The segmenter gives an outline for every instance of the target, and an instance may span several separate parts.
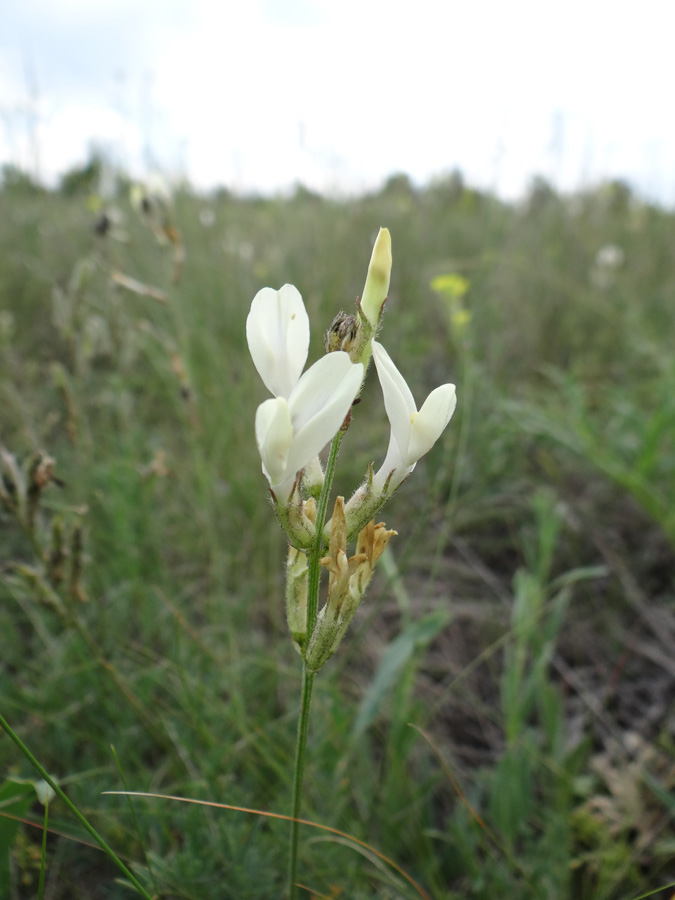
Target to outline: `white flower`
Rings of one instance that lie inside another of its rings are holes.
[[[268,390],[277,397],[289,397],[303,370],[308,354],[310,334],[309,321],[300,293],[293,285],[286,284],[278,291],[267,287],[259,291],[253,299],[246,324],[246,334],[250,352],[255,366]]]
[[[363,364],[353,364],[346,352],[338,351],[323,357],[301,375],[307,357],[309,342],[309,321],[299,292],[292,285],[286,285],[278,291],[268,288],[261,290],[253,300],[246,327],[249,349],[255,365],[263,381],[275,398],[265,401],[257,410],[255,423],[256,439],[265,474],[273,491],[282,503],[286,503],[292,491],[297,472],[305,467],[338,432],[360,387],[363,375]]]
[[[380,494],[393,492],[413,470],[417,461],[434,445],[452,417],[456,404],[455,386],[451,384],[442,385],[431,392],[418,412],[411,392],[405,380],[394,364],[382,345],[373,340],[372,345],[374,359],[383,393],[385,407],[391,426],[390,442],[385,460],[381,468],[373,477],[373,489]]]

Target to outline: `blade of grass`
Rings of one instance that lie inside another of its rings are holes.
[[[63,791],[57,783],[39,762],[19,737],[2,715],[0,715],[0,726],[39,773],[44,780],[59,797],[101,848],[125,875],[139,892],[147,900],[153,899],[119,858]]]

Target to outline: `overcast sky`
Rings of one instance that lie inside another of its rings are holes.
[[[314,189],[346,192],[376,187],[391,173],[406,172],[418,184],[459,167],[470,182],[515,197],[537,173],[564,190],[589,185],[607,177],[627,178],[647,196],[675,203],[675,118],[673,108],[672,18],[665,0],[642,0],[641,4],[583,0],[551,3],[540,0],[400,0],[189,0],[0,0],[0,163],[13,162],[48,179],[86,159],[92,141],[137,176],[159,171],[187,176],[196,186],[265,191],[283,189],[299,181]]]

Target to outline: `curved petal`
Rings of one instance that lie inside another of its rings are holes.
[[[268,390],[274,395],[288,398],[301,373],[307,359],[309,344],[309,320],[300,293],[293,285],[286,284],[278,291],[268,287],[259,291],[253,299],[246,324],[247,341],[254,364]]]
[[[408,466],[392,431],[386,456],[382,465],[373,478],[373,486],[378,493],[382,493],[386,484],[388,494],[395,490],[407,475],[413,471],[415,464]]]
[[[360,385],[360,379],[363,375],[363,365],[359,363],[355,364],[351,362],[349,354],[343,351],[335,351],[323,356],[308,369],[297,382],[289,399],[292,417],[296,431],[312,418],[328,403],[335,393],[346,389],[340,387],[347,378],[348,385],[355,384],[354,392],[349,399],[352,402]]]
[[[386,412],[389,419],[393,435],[398,443],[403,457],[407,455],[411,424],[411,419],[417,410],[413,396],[405,380],[382,345],[373,340],[372,344],[373,356],[382,390]]]
[[[288,403],[283,397],[269,399],[259,406],[256,412],[255,424],[256,442],[261,456],[264,473],[272,486],[281,482],[288,469],[288,457],[293,443],[293,428]]]
[[[437,388],[430,393],[419,412],[415,417],[412,423],[410,439],[407,451],[407,463],[411,464],[415,462],[428,452],[438,439],[450,420],[455,409],[456,403],[455,385],[446,384]]]
[[[289,406],[294,432],[294,438],[288,461],[288,473],[295,472],[304,467],[335,435],[341,426],[360,387],[363,376],[363,364],[352,364],[347,353],[339,351],[328,354],[320,359],[304,373],[293,390],[289,399]]]
[[[373,478],[374,487],[381,492],[387,484],[387,493],[393,491],[413,470],[418,459],[430,450],[450,420],[456,405],[455,386],[447,384],[435,389],[429,396],[418,414],[412,394],[405,380],[383,347],[372,340],[373,355],[382,389],[386,411],[391,425],[390,440],[385,461]]]

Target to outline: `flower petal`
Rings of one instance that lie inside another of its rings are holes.
[[[294,438],[288,461],[288,475],[302,468],[335,436],[342,424],[360,387],[363,376],[363,364],[352,364],[348,354],[341,350],[322,357],[303,374],[293,390],[289,399],[289,406],[294,432]]]
[[[307,359],[309,344],[309,320],[300,293],[293,285],[286,284],[278,291],[268,287],[264,288],[257,293],[252,302],[246,325],[247,340],[253,361],[265,385],[272,394],[288,398],[301,373]]]
[[[417,461],[432,448],[449,422],[456,407],[456,399],[455,386],[450,383],[440,386],[430,393],[419,412],[413,420],[406,461],[409,465]]]
[[[293,443],[293,428],[288,403],[283,397],[269,399],[259,406],[256,412],[255,425],[256,441],[262,461],[263,470],[271,486],[279,484],[288,470],[288,457]]]
[[[447,383],[431,392],[418,414],[409,386],[382,346],[373,340],[372,345],[374,358],[383,393],[385,406],[391,427],[390,441],[384,463],[374,476],[373,483],[376,490],[382,491],[387,484],[387,493],[393,491],[414,468],[418,459],[431,449],[450,420],[456,405],[455,386]]]
[[[385,460],[379,470],[373,475],[373,486],[378,493],[382,493],[386,484],[388,495],[397,488],[407,475],[413,471],[415,464],[408,466],[392,431]]]
[[[403,458],[407,457],[407,450],[410,436],[411,420],[417,410],[413,396],[405,380],[382,345],[373,340],[372,344],[373,356],[382,389],[385,407],[390,423],[393,437],[399,445],[399,449]]]

